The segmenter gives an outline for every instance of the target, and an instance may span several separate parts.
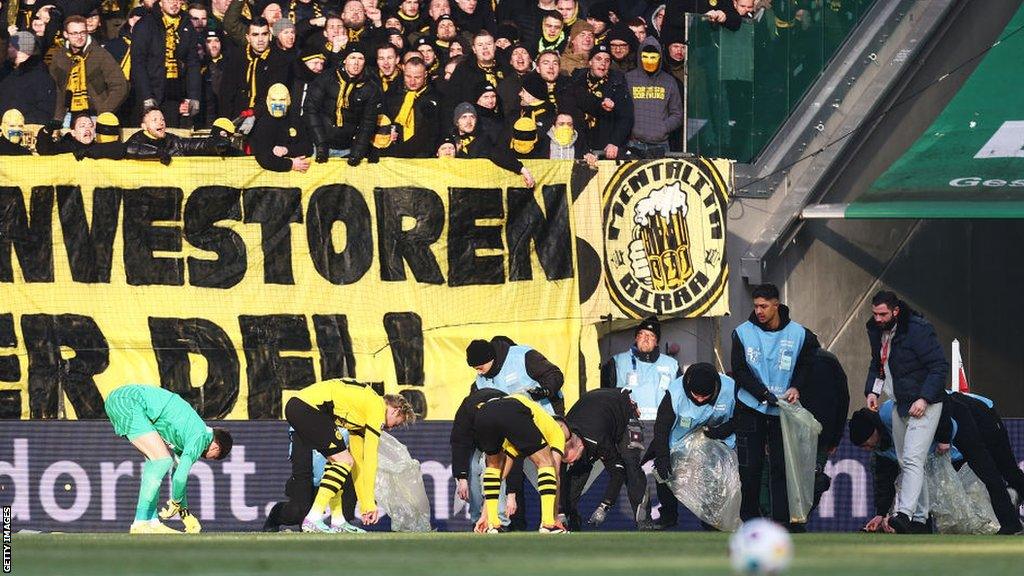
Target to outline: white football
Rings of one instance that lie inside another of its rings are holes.
[[[789,567],[793,554],[793,545],[789,534],[783,527],[767,519],[757,518],[746,522],[731,536],[729,544],[731,564],[736,574],[753,575],[770,575],[781,574]]]

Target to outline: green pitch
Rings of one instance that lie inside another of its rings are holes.
[[[487,535],[438,533],[426,534],[308,535],[304,534],[220,533],[174,536],[131,536],[124,534],[15,534],[13,541],[13,575],[73,574],[77,576],[123,574],[186,575],[238,575],[267,574],[353,576],[397,575],[401,576],[479,574],[489,576],[558,576],[728,574],[727,535],[686,532],[665,533],[585,533],[562,535],[515,534]],[[872,574],[984,576],[1020,574],[1024,563],[1024,537],[892,536],[857,534],[805,534],[794,537],[796,555],[791,574],[821,575]]]

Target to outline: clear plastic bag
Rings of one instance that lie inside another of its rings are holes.
[[[675,497],[702,521],[724,531],[735,531],[740,525],[739,513],[741,498],[737,455],[724,442],[707,438],[701,431],[687,435],[671,447],[672,478],[670,486]]]
[[[785,468],[790,521],[796,523],[805,523],[813,503],[818,437],[823,428],[810,412],[803,408],[798,401],[791,404],[780,399],[779,404],[780,420],[783,438]]]
[[[388,433],[382,431],[378,453],[378,469],[375,481],[375,491],[379,506],[391,519],[392,530],[396,532],[425,532],[431,530],[430,519],[430,507],[422,477],[422,473],[419,462],[411,458],[407,448]]]
[[[959,472],[955,470],[948,453],[941,455],[931,454],[924,468],[929,492],[930,510],[936,529],[943,534],[991,534],[997,532],[1000,526],[995,517],[987,491],[976,475],[966,464]]]

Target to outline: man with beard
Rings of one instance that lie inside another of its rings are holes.
[[[134,134],[126,141],[127,157],[140,159],[153,158],[166,165],[170,163],[172,156],[219,156],[228,154],[232,149],[230,141],[222,137],[192,138],[179,137],[166,131],[167,125],[162,112],[157,108],[151,108],[144,114],[141,124],[142,129]]]
[[[298,171],[305,172],[311,166],[308,158],[313,152],[312,145],[306,134],[306,129],[301,120],[297,121],[288,114],[291,103],[290,95],[285,85],[278,83],[269,87],[265,106],[256,111],[256,119],[248,139],[248,143],[257,162],[262,168],[278,172]]]
[[[561,58],[560,63],[560,73],[570,76],[577,70],[588,66],[590,52],[594,46],[594,28],[585,20],[579,20],[572,26],[569,36],[568,48]]]
[[[275,58],[273,54],[277,49],[271,47],[270,27],[265,19],[257,18],[249,23],[246,35],[246,46],[242,51],[234,50],[227,53],[218,109],[221,115],[233,118],[239,116],[243,110],[253,110],[259,102],[264,102],[269,85],[286,82],[288,73],[288,65],[285,58]]]
[[[289,115],[296,118],[303,116],[303,108],[308,95],[310,86],[324,71],[327,59],[321,48],[308,46],[300,52],[299,58],[293,65],[292,82],[290,92],[292,103],[289,109]]]
[[[189,20],[181,15],[181,3],[177,0],[159,0],[159,7],[151,11],[138,22],[133,30],[131,52],[131,80],[135,93],[137,117],[141,117],[143,111],[153,108],[160,108],[168,125],[174,127],[187,127],[192,125],[194,116],[199,112],[201,93],[200,61],[195,48],[199,41],[194,28]]]
[[[342,68],[322,75],[312,84],[305,103],[304,110],[316,149],[316,162],[327,162],[330,150],[348,150],[348,165],[355,166],[368,155],[370,143],[377,126],[377,117],[381,107],[381,92],[379,86],[365,74],[366,52],[359,43],[349,43],[344,52]]]
[[[128,83],[118,64],[108,52],[101,47],[87,34],[85,20],[80,16],[70,16],[64,22],[65,49],[56,51],[49,69],[54,79],[59,96],[53,118],[63,122],[65,115],[88,111],[95,114],[116,111],[127,97]]]
[[[419,58],[411,58],[405,65],[402,85],[388,96],[385,102],[385,112],[399,128],[396,139],[389,149],[389,156],[408,158],[430,158],[435,154],[438,137],[440,99],[437,93],[427,82],[426,64]]]
[[[586,132],[589,149],[603,153],[604,158],[613,160],[624,156],[633,124],[633,101],[624,77],[620,72],[611,69],[611,59],[607,45],[597,45],[591,51],[588,69],[577,70],[573,76],[575,100],[582,113],[588,128]]]
[[[734,330],[732,336],[732,371],[738,387],[736,413],[737,452],[741,485],[741,519],[745,521],[762,515],[760,504],[763,468],[766,452],[769,462],[769,484],[771,516],[776,522],[787,525],[790,519],[788,505],[783,443],[778,404],[780,399],[792,403],[799,399],[800,391],[811,368],[819,345],[814,333],[790,319],[788,306],[780,304],[778,288],[771,284],[755,286],[752,294],[753,310],[749,319]]]

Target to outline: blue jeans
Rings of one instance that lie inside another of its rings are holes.
[[[480,516],[483,505],[483,498],[481,477],[485,466],[483,453],[478,450],[471,457],[469,476],[468,480],[469,484],[469,503],[471,520],[476,521]],[[503,526],[507,526],[511,522],[505,513],[506,485],[503,481],[499,498],[499,520]]]

